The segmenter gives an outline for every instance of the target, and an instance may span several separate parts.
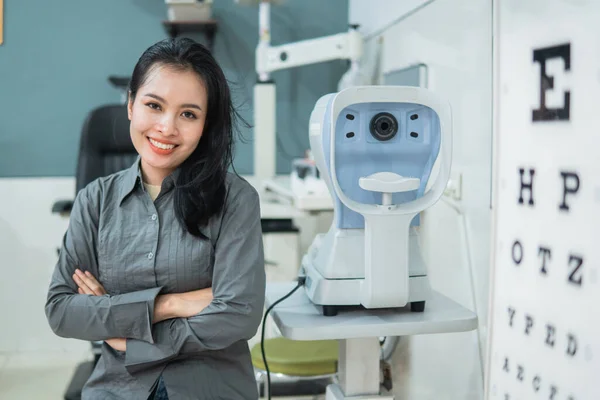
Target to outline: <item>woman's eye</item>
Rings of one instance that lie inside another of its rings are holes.
[[[183,112],[182,114],[185,118],[190,119],[196,119],[195,113],[194,115],[192,112],[186,111],[187,112]]]
[[[149,103],[146,105],[152,109],[157,110],[161,109],[160,108],[160,106],[158,104],[154,103]]]

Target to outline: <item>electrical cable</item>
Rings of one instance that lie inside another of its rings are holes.
[[[465,212],[462,206],[457,202],[445,195],[440,197],[444,203],[454,210],[458,215],[461,221],[461,225],[463,244],[466,254],[466,259],[468,267],[471,296],[475,313],[478,314],[479,310],[479,306],[475,287],[476,281],[474,267],[474,262],[472,259],[471,248],[470,244],[471,244],[466,216]],[[479,360],[480,368],[482,372],[482,376],[485,376],[484,350],[481,335],[480,327],[478,325],[477,332],[477,338],[479,354]]]
[[[262,357],[265,368],[267,375],[267,381],[268,393],[267,400],[271,400],[271,384],[270,373],[264,347],[265,339],[265,331],[266,323],[268,315],[273,308],[280,303],[288,298],[301,287],[305,284],[305,276],[298,277],[298,283],[296,287],[287,294],[276,301],[267,309],[263,318],[262,324],[261,335],[261,349]]]

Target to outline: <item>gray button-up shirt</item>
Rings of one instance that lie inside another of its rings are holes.
[[[227,177],[228,194],[223,213],[213,218],[203,232],[210,240],[206,241],[190,235],[177,221],[174,211],[174,187],[177,171],[164,180],[158,198],[153,202],[142,186],[139,159],[130,169],[94,181],[77,195],[48,294],[46,314],[53,331],[59,336],[94,341],[116,338],[127,338],[127,352],[118,352],[103,342],[101,358],[83,390],[83,399],[147,399],[162,374],[170,399],[257,399],[258,395],[247,341],[255,334],[260,323],[264,304],[265,284],[264,259],[258,194],[246,181],[232,174]],[[153,324],[154,300],[159,293],[178,293],[212,287],[214,300],[201,313],[190,318],[176,318]],[[102,296],[80,295],[72,277],[76,268],[92,272],[109,294]]]

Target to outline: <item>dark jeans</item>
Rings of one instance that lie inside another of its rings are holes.
[[[167,392],[162,376],[161,376],[158,383],[153,397],[150,398],[153,400],[168,400],[168,396]]]

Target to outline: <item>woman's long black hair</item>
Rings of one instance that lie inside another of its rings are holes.
[[[174,197],[175,212],[178,220],[191,235],[206,239],[201,230],[208,222],[211,217],[221,212],[225,204],[226,192],[226,177],[229,168],[232,164],[234,124],[240,117],[233,106],[231,95],[227,80],[220,66],[206,47],[188,38],[165,39],[153,45],[144,52],[136,64],[130,81],[129,92],[131,101],[133,101],[139,89],[144,83],[150,70],[156,66],[166,66],[183,70],[193,70],[203,81],[207,90],[208,101],[206,113],[206,119],[202,137],[196,149],[181,165],[175,188]]]

